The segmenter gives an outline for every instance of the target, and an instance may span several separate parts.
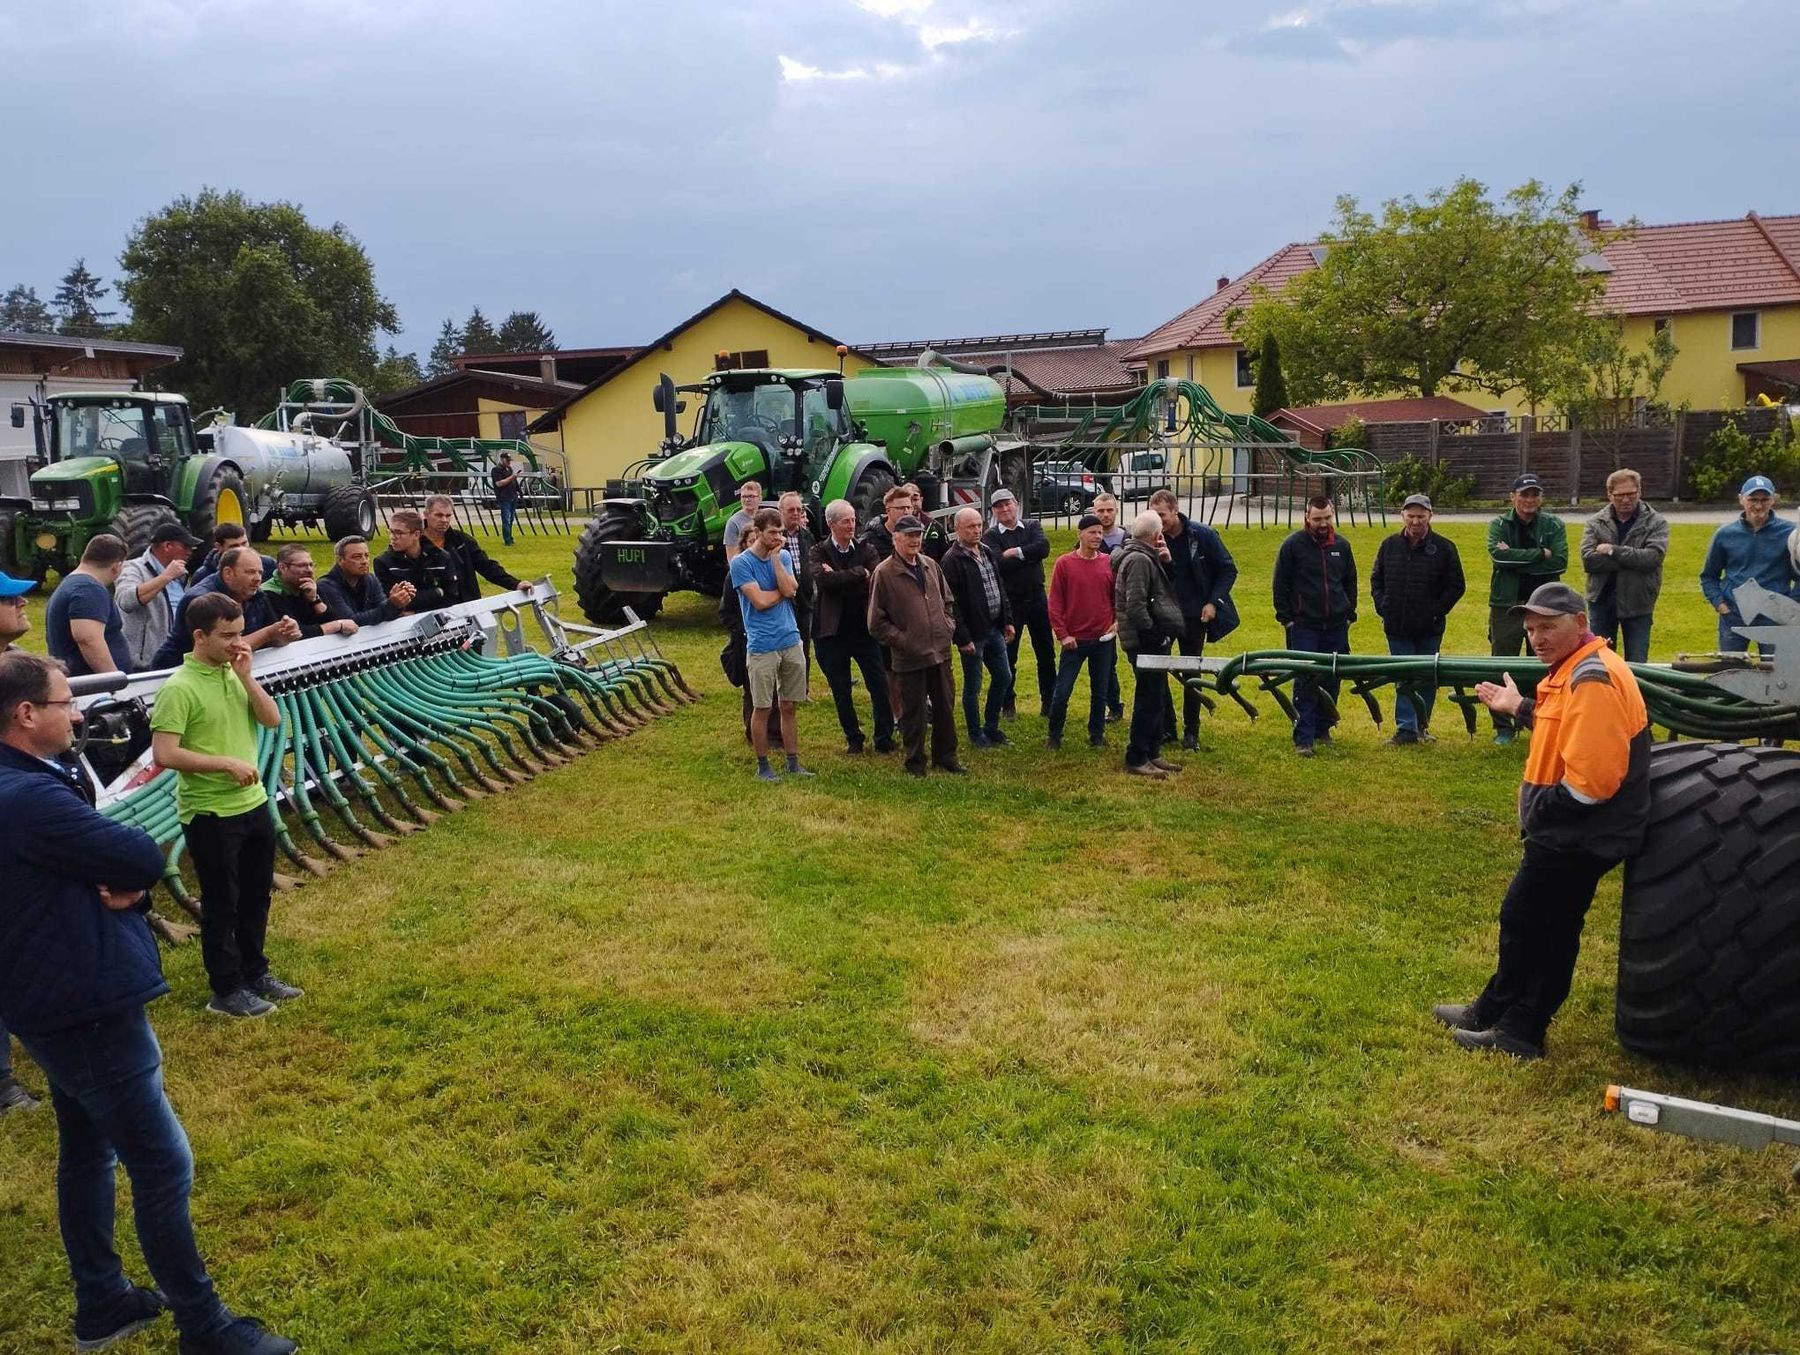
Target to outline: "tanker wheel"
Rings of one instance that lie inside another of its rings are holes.
[[[226,465],[217,469],[197,491],[189,514],[189,527],[195,535],[210,544],[214,529],[222,523],[234,523],[249,529],[246,507],[247,498],[243,481],[236,471]]]
[[[600,554],[601,547],[608,541],[643,539],[646,529],[642,514],[626,509],[609,507],[587,524],[578,543],[574,560],[574,580],[577,597],[584,613],[595,625],[610,626],[624,621],[624,608],[629,605],[641,619],[651,619],[662,609],[665,594],[642,592],[615,592],[603,582]]]
[[[132,558],[141,555],[148,550],[155,531],[166,523],[178,523],[179,519],[171,509],[159,504],[128,504],[113,519],[107,530],[124,541]]]
[[[1651,761],[1651,817],[1644,850],[1625,864],[1615,1021],[1620,1044],[1633,1053],[1683,1064],[1791,1074],[1800,1070],[1800,751],[1724,744],[1675,743],[1658,746]]]
[[[848,497],[856,512],[859,533],[874,518],[881,517],[884,511],[883,499],[886,493],[898,483],[893,471],[885,465],[871,466],[861,474]]]
[[[1001,476],[1003,487],[1011,491],[1020,505],[1021,514],[1026,513],[1030,502],[1031,476],[1030,447],[1016,447],[1005,450],[1000,456]]]
[[[327,536],[334,542],[346,536],[358,535],[367,540],[373,540],[377,523],[377,505],[373,494],[361,485],[340,486],[328,494],[322,506],[323,525]]]
[[[271,512],[258,521],[249,525],[248,532],[248,538],[251,543],[260,545],[272,539],[277,522],[275,514]]]

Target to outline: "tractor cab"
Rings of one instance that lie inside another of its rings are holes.
[[[187,401],[179,396],[135,392],[64,394],[51,397],[48,403],[48,465],[32,476],[33,485],[66,483],[77,475],[90,480],[96,474],[116,473],[124,500],[168,497],[174,466],[194,454],[195,444]],[[73,462],[90,463],[77,469]]]

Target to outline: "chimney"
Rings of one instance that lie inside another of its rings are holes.
[[[1600,209],[1585,209],[1579,212],[1580,226],[1586,231],[1592,233],[1598,232],[1600,228]]]
[[[546,382],[553,382],[557,381],[555,355],[551,353],[544,353],[539,355],[539,377]]]
[[[1230,277],[1221,274],[1217,279],[1215,291],[1223,291],[1230,285]]]

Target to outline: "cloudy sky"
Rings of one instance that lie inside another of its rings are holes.
[[[108,276],[134,221],[206,185],[300,203],[317,223],[343,222],[364,244],[405,326],[399,346],[423,351],[444,316],[537,309],[566,346],[643,342],[734,285],[848,340],[877,340],[1107,325],[1118,338],[1146,331],[1281,244],[1322,230],[1340,192],[1374,202],[1472,175],[1499,189],[1533,176],[1556,186],[1580,180],[1587,205],[1650,222],[1800,211],[1800,32],[1783,7],[1723,0],[1157,0],[637,0],[0,0],[0,123],[10,129],[5,211],[0,211],[0,287],[30,281],[45,295],[77,254]]]

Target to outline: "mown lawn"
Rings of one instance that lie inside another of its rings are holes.
[[[1497,898],[1518,857],[1511,806],[1523,752],[1463,738],[1442,710],[1435,747],[1397,751],[1352,707],[1338,749],[1300,763],[1272,705],[1259,723],[1222,709],[1176,785],[1126,781],[1115,749],[1044,752],[1032,699],[1007,751],[972,753],[973,777],[911,782],[891,759],[844,757],[827,702],[803,712],[802,737],[816,783],[753,785],[709,601],[676,599],[654,633],[708,700],[277,900],[275,958],[310,995],[269,1020],[242,1028],[207,1019],[197,948],[167,955],[174,995],[152,1009],[199,1164],[194,1211],[226,1298],[322,1352],[1289,1350],[1554,1351],[1800,1351],[1800,1233],[1787,1156],[1666,1140],[1600,1114],[1609,1080],[1800,1116],[1792,1085],[1686,1074],[1624,1057],[1610,1033],[1617,879],[1606,884],[1549,1061],[1530,1067],[1460,1053],[1428,1019],[1431,1002],[1472,996],[1491,966]],[[54,1128],[48,1111],[0,1122],[0,1351],[63,1349],[71,1304],[54,1215]],[[1712,647],[1712,620],[1692,583],[1710,528],[1678,527],[1654,654]],[[1277,644],[1266,587],[1278,532],[1235,531],[1246,623],[1228,650]],[[1479,526],[1449,527],[1477,579],[1447,647],[1484,650]],[[566,583],[570,540],[526,541],[507,558]],[[1350,531],[1366,576],[1378,532]],[[1352,643],[1378,649],[1379,627],[1367,610]],[[127,1348],[174,1349],[167,1327]]]

